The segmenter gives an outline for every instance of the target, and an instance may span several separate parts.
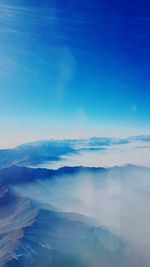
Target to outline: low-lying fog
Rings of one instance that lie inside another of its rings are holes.
[[[115,165],[119,165],[119,166],[123,165],[127,163],[135,165],[144,166],[150,167],[150,142],[142,141],[136,141],[126,144],[117,144],[108,146],[94,147],[84,148],[84,147],[77,153],[61,156],[61,160],[57,161],[49,162],[39,165],[39,167],[44,167],[54,169],[65,166],[80,166],[78,165],[96,167],[102,166],[105,167],[111,167]]]
[[[147,168],[132,170],[132,166],[125,166],[122,172],[116,168],[110,169],[108,173],[103,175],[88,173],[81,173],[77,175],[66,176],[50,181],[41,181],[28,185],[15,187],[15,190],[20,194],[35,200],[43,202],[50,205],[50,210],[53,206],[55,210],[77,213],[91,217],[100,225],[102,225],[108,228],[113,232],[121,236],[127,243],[131,249],[140,255],[149,262],[150,258],[149,250],[150,248],[150,232],[149,228],[150,224],[150,170],[146,169]],[[112,150],[112,154],[117,152]],[[130,158],[130,154],[128,150],[129,159]]]

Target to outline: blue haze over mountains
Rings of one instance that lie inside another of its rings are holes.
[[[20,145],[14,148],[6,149],[0,149],[0,167],[7,167],[13,165],[18,165],[22,166],[31,165],[36,166],[45,162],[57,161],[61,160],[61,156],[70,154],[74,154],[79,153],[82,151],[92,151],[109,149],[112,145],[116,145],[129,144],[135,141],[142,141],[144,146],[144,142],[150,142],[150,135],[144,136],[135,136],[122,139],[116,138],[95,137],[87,139],[61,140],[46,140],[28,143]]]
[[[100,267],[127,267],[149,267],[149,250],[150,244],[149,227],[150,215],[148,206],[150,202],[150,167],[136,166],[129,164],[104,168],[100,163],[98,167],[72,166],[68,167],[66,166],[56,169],[37,167],[45,162],[61,161],[61,155],[77,155],[85,151],[89,153],[105,152],[114,146],[119,148],[130,145],[136,144],[136,154],[142,150],[138,145],[147,146],[150,140],[150,136],[136,136],[124,139],[110,138],[95,138],[76,140],[52,140],[40,141],[24,144],[12,149],[4,149],[0,150],[1,159],[0,180],[0,266],[9,267],[19,266],[20,267],[43,267],[43,261],[45,267]],[[99,162],[102,160],[99,155]]]
[[[0,267],[150,267],[150,121],[150,78],[150,2],[146,0],[85,0],[0,0],[0,7],[0,194]]]

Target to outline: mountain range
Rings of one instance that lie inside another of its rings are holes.
[[[120,145],[127,144],[138,141],[146,142],[150,142],[150,135],[144,136],[137,136],[125,138],[124,139],[118,138],[94,137],[87,139],[65,140],[47,140],[32,142],[20,145],[14,148],[4,149],[0,149],[0,168],[8,167],[13,165],[26,166],[36,166],[45,162],[50,162],[57,161],[61,160],[61,157],[70,154],[74,154],[78,153],[82,151],[87,151],[104,150],[108,148],[112,145]]]
[[[53,140],[39,141],[21,145],[15,148],[0,150],[0,267],[44,267],[68,267],[149,267],[149,228],[148,224],[150,217],[148,209],[150,192],[150,184],[149,180],[150,174],[150,168],[126,164],[122,166],[115,166],[107,168],[102,167],[66,166],[56,169],[38,168],[38,164],[47,161],[59,161],[63,155],[79,154],[82,151],[100,150],[105,151],[111,146],[117,146],[129,144],[135,142],[150,142],[150,136],[139,136],[125,139],[107,138],[94,138],[78,140],[65,140],[61,141]]]

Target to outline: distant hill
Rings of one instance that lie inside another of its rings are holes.
[[[46,162],[51,162],[60,160],[63,155],[80,153],[78,152],[83,151],[89,151],[104,150],[108,148],[109,146],[114,145],[128,144],[128,143],[136,141],[141,141],[146,142],[150,141],[150,135],[136,136],[122,139],[120,138],[97,137],[93,137],[88,139],[62,140],[47,140],[32,142],[20,145],[14,148],[6,149],[0,149],[0,168],[9,167],[13,165],[26,166],[35,166],[39,164]]]
[[[63,167],[56,170],[47,169],[43,168],[32,168],[17,166],[12,166],[8,168],[6,168],[0,169],[0,185],[9,185],[27,183],[33,182],[39,180],[52,179],[56,179],[56,177],[60,179],[62,176],[66,175],[87,174],[97,174],[102,177],[104,178],[109,177],[110,172],[111,173],[111,177],[122,177],[123,179],[130,174],[132,174],[132,176],[138,172],[139,175],[145,173],[143,172],[148,173],[150,172],[150,168],[141,167],[128,164],[120,167],[116,166],[108,169],[101,167],[84,167],[80,166],[74,167]]]
[[[99,168],[81,167],[82,166],[76,167],[63,167],[57,170],[44,169],[40,168],[32,168],[16,166],[12,166],[12,167],[0,169],[0,184],[3,185],[7,185],[21,183],[26,183],[33,182],[37,180],[50,179],[57,177],[60,177],[64,175],[71,175],[76,174],[82,172],[86,173],[87,172],[97,173],[106,172],[107,170],[103,168]]]

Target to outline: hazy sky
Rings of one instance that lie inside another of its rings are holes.
[[[79,0],[1,0],[0,5],[0,123],[1,127],[0,136],[0,146],[11,145],[24,141],[52,137],[56,138],[88,136],[93,135],[108,135],[112,136],[148,133],[150,126],[150,107],[149,103],[150,73],[149,63],[150,59],[149,45],[150,41],[150,26],[149,11],[150,5],[148,1],[140,0],[115,1],[108,0],[104,1],[90,0],[85,1]]]

